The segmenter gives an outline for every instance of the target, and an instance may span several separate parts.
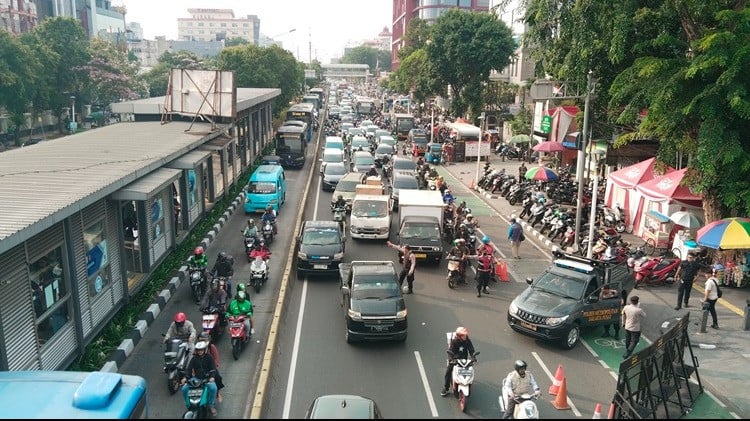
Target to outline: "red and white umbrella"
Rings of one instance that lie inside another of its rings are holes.
[[[553,141],[546,141],[536,145],[531,148],[535,151],[550,153],[563,151],[565,149],[563,145],[559,142]]]

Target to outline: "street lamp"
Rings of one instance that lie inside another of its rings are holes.
[[[478,145],[477,157],[477,161],[475,181],[475,188],[479,182],[480,167],[481,159],[481,146],[482,142],[483,132],[485,117],[485,112],[482,112],[479,117],[480,123],[480,129]]]
[[[76,97],[73,95],[70,96],[71,106],[71,116],[70,125],[69,129],[72,131],[75,130],[76,126],[75,111],[75,101]]]
[[[434,111],[435,103],[434,99],[430,101],[431,113],[430,137],[430,142],[435,142],[435,140],[433,139],[435,131],[434,128]]]
[[[589,239],[587,247],[587,258],[592,258],[592,252],[596,214],[596,209],[598,198],[599,165],[600,159],[604,153],[601,151],[593,150],[588,152],[594,158],[595,173],[593,187],[591,206],[589,217]],[[592,148],[594,143],[589,143]]]
[[[296,28],[294,28],[276,35],[270,38],[274,39],[278,37],[280,37],[296,31]]]

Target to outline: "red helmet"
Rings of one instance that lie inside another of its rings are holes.
[[[200,256],[203,255],[204,251],[203,247],[199,246],[194,249],[194,253],[196,256]]]
[[[179,323],[184,323],[186,320],[187,319],[185,313],[181,312],[179,312],[175,314],[174,318],[174,322]]]
[[[466,327],[461,326],[456,329],[455,334],[459,339],[466,339],[466,338],[468,335],[468,329],[464,328]]]

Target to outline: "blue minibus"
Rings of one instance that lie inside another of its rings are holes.
[[[278,213],[281,205],[285,202],[286,184],[285,176],[283,167],[278,165],[260,165],[253,173],[250,178],[247,186],[247,190],[244,208],[246,214],[264,212],[268,205],[272,206],[274,210]]]

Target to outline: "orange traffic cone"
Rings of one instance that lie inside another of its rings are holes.
[[[476,180],[472,179],[469,186],[470,190],[474,190],[475,185],[475,181]]]
[[[558,366],[553,383],[550,387],[549,390],[549,394],[556,395],[557,395],[559,389],[564,378],[563,369],[562,365],[558,365]]]
[[[601,404],[599,403],[597,403],[595,407],[595,410],[592,419],[601,419]]]
[[[611,402],[610,407],[608,413],[607,419],[614,419],[615,410],[615,406],[614,402]]]
[[[563,377],[560,387],[555,399],[551,403],[556,409],[561,410],[570,409],[570,408],[567,402],[567,390],[565,377]]]

